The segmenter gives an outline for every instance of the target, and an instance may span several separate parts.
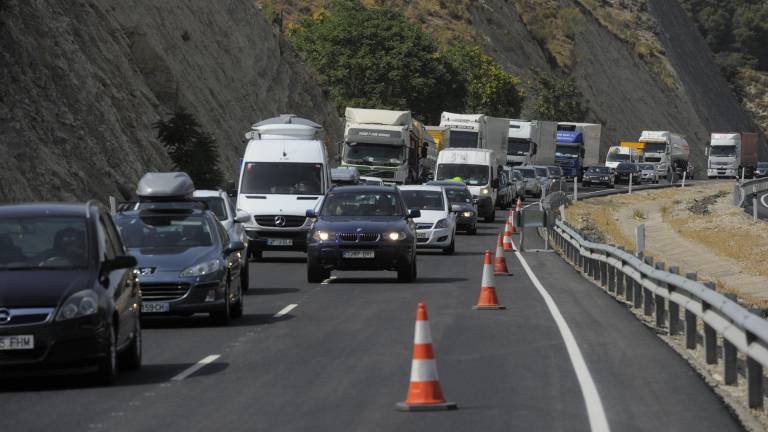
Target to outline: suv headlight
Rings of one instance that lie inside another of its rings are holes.
[[[472,217],[474,214],[474,212],[470,211],[466,211],[462,213],[463,218],[464,217]]]
[[[89,289],[74,293],[68,298],[60,308],[55,320],[59,321],[68,320],[87,316],[95,314],[98,310],[98,294],[94,291]]]
[[[389,232],[385,234],[385,238],[388,240],[396,241],[403,240],[407,237],[405,232]]]
[[[200,276],[216,272],[222,268],[222,262],[218,259],[213,260],[197,264],[189,267],[181,272],[179,276],[183,277]]]
[[[448,228],[448,223],[447,219],[440,219],[435,225],[434,229],[441,229]]]
[[[326,241],[331,239],[335,236],[332,232],[326,231],[314,231],[312,235],[313,239],[317,241]]]

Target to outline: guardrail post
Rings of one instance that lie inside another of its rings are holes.
[[[617,297],[624,295],[624,275],[621,269],[625,262],[621,261],[619,266],[614,267],[614,274],[615,282],[614,280],[615,293]],[[624,251],[624,247],[619,247],[620,250]]]
[[[758,207],[757,202],[758,204],[757,193],[753,191],[752,197],[753,217],[753,222],[757,223],[758,217]]]
[[[641,286],[642,291],[643,303],[643,312],[645,316],[651,316],[653,313],[653,299],[651,293],[649,289]],[[649,266],[653,267],[654,261],[652,257],[645,257],[644,260],[645,264],[649,265]]]
[[[635,229],[635,255],[643,254],[645,251],[645,224],[638,224]]]
[[[704,325],[704,335],[705,357],[706,364],[717,364],[717,334],[715,330],[705,322]],[[716,285],[712,282],[707,282],[703,284],[708,288],[714,290]],[[702,311],[704,312],[711,306],[703,301],[702,304]]]
[[[654,298],[655,302],[656,328],[664,328],[666,321],[665,298],[659,294],[655,294]],[[663,271],[665,268],[665,264],[662,262],[657,262],[655,265],[655,269]],[[659,284],[658,280],[656,284]]]
[[[725,338],[723,338],[723,349],[724,371],[724,383],[727,385],[737,385],[737,350],[735,346]],[[726,297],[736,302],[736,294],[725,294]]]
[[[606,251],[603,254],[605,261],[599,261],[600,281],[601,285],[606,288],[608,287],[608,266],[607,259],[608,255]]]
[[[763,409],[763,382],[764,378],[763,373],[763,366],[755,360],[750,357],[747,357],[747,370],[748,400],[749,408],[754,409]]]
[[[607,265],[607,288],[610,293],[616,293],[616,280],[617,268],[612,265]],[[607,253],[606,256],[607,258]]]
[[[676,287],[667,283],[668,292],[670,296],[670,300],[668,301],[669,321],[669,335],[672,336],[676,335],[680,333],[681,325],[679,309],[679,305],[671,300],[672,293],[675,291]],[[678,275],[679,273],[679,267],[675,266],[670,266],[668,271],[673,274]]]
[[[697,324],[697,320],[695,314],[685,309],[685,330],[686,348],[688,349],[695,350],[697,346],[697,330],[696,326]],[[687,273],[686,276],[687,279],[695,281],[697,280],[697,273]]]

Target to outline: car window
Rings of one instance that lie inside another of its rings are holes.
[[[102,230],[106,237],[105,240],[107,259],[112,259],[116,256],[124,254],[120,249],[119,235],[111,229],[107,215],[101,214],[99,218],[99,229]]]
[[[219,236],[223,245],[227,248],[231,241],[228,233],[221,224],[217,223],[218,224],[214,224],[219,233]]]
[[[210,210],[214,213],[219,221],[228,220],[228,217],[226,208],[226,204],[222,197],[216,196],[212,196],[208,197],[195,197],[195,200],[197,200],[205,202]]]
[[[324,201],[320,212],[321,216],[361,217],[368,216],[404,216],[403,206],[400,199],[396,193],[390,192],[330,192],[326,197]]]
[[[424,190],[402,190],[401,194],[405,203],[407,208],[411,209],[430,210],[445,210],[445,206],[442,191]]]
[[[156,248],[179,247],[198,247],[209,246],[213,244],[211,230],[202,214],[175,214],[140,213],[128,215],[122,215],[118,217],[117,222],[126,246],[130,248]]]
[[[88,234],[86,222],[83,217],[68,217],[43,216],[39,217],[8,217],[0,218],[0,268],[40,268],[63,269],[86,268],[88,264]]]

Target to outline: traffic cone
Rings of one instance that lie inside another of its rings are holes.
[[[520,196],[518,196],[518,197],[515,210],[517,211],[521,211],[522,209],[522,204]]]
[[[425,305],[420,302],[417,307],[411,374],[406,400],[395,404],[398,410],[405,411],[457,410],[457,404],[445,401],[439,381],[432,343],[431,332]]]
[[[495,259],[494,264],[494,274],[498,276],[503,275],[509,275],[509,273],[506,262],[503,250],[503,243],[502,236],[503,235],[499,234],[497,243]]]
[[[491,261],[491,251],[485,250],[484,263],[480,296],[477,304],[472,308],[479,310],[501,309],[505,309],[505,307],[499,304],[495,289],[495,281]]]
[[[507,221],[505,228],[503,239],[503,250],[506,251],[514,251],[514,245],[512,241],[512,237],[511,227],[512,225]]]
[[[509,230],[511,234],[516,234],[517,232],[515,226],[514,216],[513,209],[510,209],[508,219],[508,225],[510,229]]]

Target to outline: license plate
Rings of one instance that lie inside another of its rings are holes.
[[[267,239],[267,245],[270,246],[292,246],[293,244],[293,240],[291,239]]]
[[[23,350],[34,349],[34,335],[15,335],[13,336],[0,336],[0,350]]]
[[[430,237],[430,233],[428,232],[417,232],[417,239],[427,239]]]
[[[343,251],[343,258],[352,259],[371,259],[375,257],[375,251]]]
[[[164,313],[169,312],[170,308],[169,303],[153,302],[144,302],[141,309],[142,313]]]

